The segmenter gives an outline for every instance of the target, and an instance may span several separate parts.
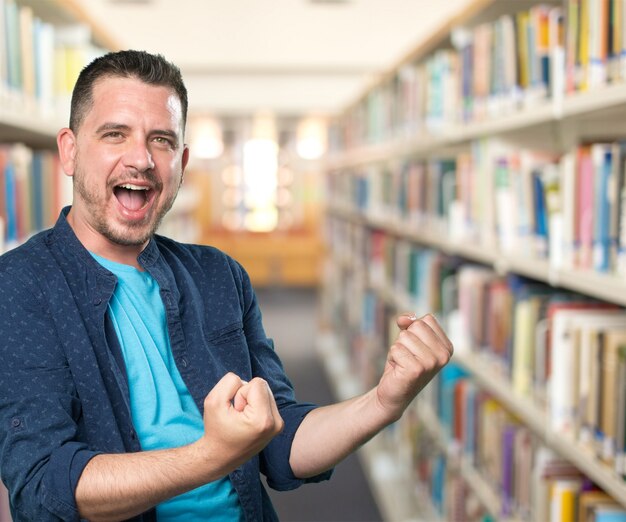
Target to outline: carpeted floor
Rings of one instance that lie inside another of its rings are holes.
[[[257,289],[267,335],[274,339],[277,351],[294,386],[299,400],[316,403],[321,405],[335,402],[331,389],[315,350],[315,339],[317,319],[316,293],[312,290],[290,289]],[[376,522],[382,520],[357,455],[352,455],[337,466],[330,481],[305,485],[295,491],[283,492],[268,490],[282,522]]]

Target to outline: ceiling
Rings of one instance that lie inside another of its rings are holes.
[[[113,0],[73,0],[121,48],[137,48],[160,53],[181,67],[189,90],[191,110],[221,114],[243,114],[265,109],[282,115],[331,114],[340,110],[358,97],[378,74],[385,72],[431,34],[445,20],[470,4],[472,0]]]

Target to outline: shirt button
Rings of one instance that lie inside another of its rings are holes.
[[[100,305],[102,301],[102,299],[100,298],[96,298],[93,300],[93,304],[96,306]]]
[[[21,424],[21,420],[17,418],[13,418],[11,423],[13,428],[19,427]]]
[[[188,366],[188,362],[186,358],[182,357],[180,359],[180,363],[183,368],[186,368]]]

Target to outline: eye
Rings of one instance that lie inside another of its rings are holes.
[[[173,139],[163,136],[158,136],[154,137],[153,141],[160,145],[165,146],[172,148],[175,148],[175,143]]]
[[[103,134],[103,138],[107,139],[116,140],[123,138],[123,134],[121,132],[117,131],[110,131]]]

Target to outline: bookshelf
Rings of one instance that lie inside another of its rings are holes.
[[[401,311],[436,312],[456,345],[453,365],[423,391],[402,420],[375,439],[400,469],[413,468],[396,483],[405,483],[404,502],[394,501],[384,510],[387,520],[575,520],[602,520],[603,512],[591,499],[598,494],[622,517],[626,511],[626,472],[622,463],[626,385],[624,370],[609,387],[601,381],[616,368],[626,368],[626,347],[609,364],[605,339],[618,338],[626,299],[626,276],[620,261],[626,242],[622,235],[626,214],[622,142],[626,137],[626,78],[621,49],[626,46],[623,3],[610,1],[511,2],[473,1],[373,83],[336,121],[326,171],[328,202],[326,217],[327,260],[321,310],[324,345],[320,349],[332,377],[338,375],[327,345],[333,345],[353,393],[373,385],[386,347],[396,335],[392,317]],[[559,335],[566,314],[560,307],[583,307],[569,332],[576,340],[566,351]],[[602,320],[582,317],[598,306]],[[566,423],[560,406],[570,400]],[[495,421],[494,434],[480,422]],[[562,388],[563,375],[568,376],[567,394]],[[512,450],[501,449],[507,436]]]
[[[0,123],[0,252],[13,248],[35,232],[53,224],[61,207],[71,201],[71,181],[62,173],[56,154],[56,132],[67,123],[71,91],[74,81],[83,66],[106,49],[118,49],[117,45],[75,0],[0,0]]]
[[[61,207],[71,200],[71,181],[61,172],[56,155],[56,135],[58,130],[66,125],[69,112],[69,97],[75,76],[86,63],[103,49],[117,49],[118,46],[75,0],[0,0],[0,254],[22,242],[33,233],[54,223]],[[11,518],[6,489],[0,483],[0,520],[9,522]]]

